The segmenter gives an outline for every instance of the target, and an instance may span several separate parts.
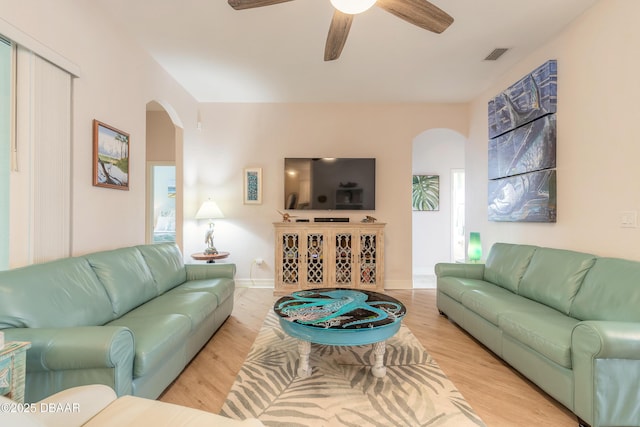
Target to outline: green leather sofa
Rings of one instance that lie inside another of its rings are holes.
[[[492,247],[485,264],[464,264],[442,263],[436,265],[438,309],[517,370],[577,415],[579,422],[595,427],[616,426],[640,426],[640,262],[602,257],[573,251],[496,242]]]
[[[235,264],[184,264],[180,249],[173,242],[153,245],[143,245],[93,253],[0,272],[0,328],[5,333],[5,340],[32,342],[27,354],[25,401],[33,402],[70,387],[89,384],[104,384],[113,388],[118,396],[131,395],[155,399],[174,380],[231,313],[234,301]]]

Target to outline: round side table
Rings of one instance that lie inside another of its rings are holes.
[[[201,253],[195,253],[191,255],[192,259],[203,261],[207,261],[207,263],[215,263],[216,261],[217,260],[226,258],[229,256],[229,252],[219,252],[216,254],[206,254],[203,252],[199,252]]]

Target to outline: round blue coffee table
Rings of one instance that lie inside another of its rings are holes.
[[[373,344],[375,357],[372,373],[375,377],[382,377],[387,373],[383,361],[385,350],[385,341],[396,333],[400,329],[402,319],[406,313],[406,308],[400,301],[387,295],[370,291],[338,288],[321,288],[295,292],[277,300],[274,305],[274,311],[278,315],[281,327],[289,335],[298,339],[298,346],[300,361],[297,373],[302,377],[310,376],[309,358],[311,343],[340,346],[352,346]]]

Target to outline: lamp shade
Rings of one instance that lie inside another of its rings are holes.
[[[367,10],[373,6],[376,2],[376,0],[330,0],[333,7],[342,12],[348,14],[356,14],[361,13]]]
[[[208,199],[202,204],[196,214],[195,219],[208,219],[225,218],[222,212],[215,201],[211,199]]]
[[[481,260],[482,254],[482,249],[480,237],[480,232],[471,232],[469,237],[468,250],[468,256],[469,260],[473,262],[477,262]]]

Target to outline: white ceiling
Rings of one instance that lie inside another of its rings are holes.
[[[439,36],[412,25],[376,7],[356,16],[340,59],[330,62],[323,62],[324,46],[333,11],[329,0],[298,0],[255,9],[235,11],[223,0],[96,0],[99,4],[199,102],[465,102],[478,95],[518,61],[556,35],[570,22],[598,0],[430,0],[455,18],[455,22]],[[511,48],[496,63],[482,60],[497,47]]]

